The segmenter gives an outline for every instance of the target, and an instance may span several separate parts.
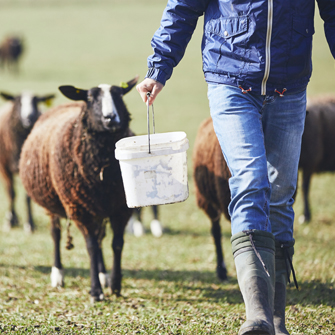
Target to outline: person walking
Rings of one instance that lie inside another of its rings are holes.
[[[213,125],[225,159],[231,172],[229,183],[231,198],[229,206],[232,234],[231,240],[238,281],[246,309],[246,320],[239,330],[239,334],[281,335],[288,334],[285,324],[286,287],[292,268],[292,259],[294,251],[293,224],[294,220],[293,197],[296,189],[301,142],[306,114],[306,88],[312,72],[311,56],[314,22],[315,0],[169,0],[163,14],[160,26],[153,36],[151,43],[154,53],[148,57],[148,70],[145,79],[136,87],[143,100],[152,104],[170,77],[174,68],[182,58],[200,16],[204,15],[202,47],[203,70],[208,86],[208,98]],[[325,23],[325,34],[332,53],[335,58],[335,0],[317,0],[320,14]]]

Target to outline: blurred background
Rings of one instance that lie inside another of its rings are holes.
[[[22,37],[24,48],[18,72],[1,69],[0,76],[0,89],[9,91],[15,94],[24,89],[30,89],[37,93],[57,93],[55,105],[67,100],[57,92],[57,86],[67,84],[87,89],[102,83],[115,84],[132,79],[137,73],[142,81],[146,72],[146,57],[153,52],[150,45],[151,37],[158,27],[163,10],[166,4],[165,0],[39,0],[1,0],[0,24],[0,41],[9,35]],[[206,94],[206,84],[203,78],[200,47],[203,21],[200,17],[196,30],[183,59],[177,68],[156,103],[157,131],[173,131],[181,128],[188,133],[191,141],[201,120],[208,116],[208,104]],[[309,96],[333,91],[334,62],[325,40],[322,24],[317,11],[314,41],[313,58],[314,71],[308,90]],[[145,132],[146,110],[138,95],[135,91],[126,97],[128,107],[133,116],[132,128],[137,132]]]
[[[16,70],[0,67],[0,90],[16,95],[27,88],[38,95],[56,94],[53,106],[69,101],[56,89],[61,85],[73,85],[79,88],[88,89],[103,83],[119,85],[138,75],[141,82],[147,71],[146,58],[152,52],[150,41],[159,24],[167,0],[0,0],[0,42],[8,36],[19,36],[23,42],[23,52]],[[190,142],[188,158],[190,198],[182,204],[161,206],[160,218],[167,231],[160,240],[148,233],[140,239],[127,235],[123,254],[124,280],[124,297],[136,297],[154,308],[161,308],[161,315],[174,314],[156,301],[147,301],[148,296],[160,296],[164,301],[170,295],[173,304],[177,304],[176,292],[181,289],[178,282],[188,282],[188,294],[185,290],[180,301],[200,299],[198,309],[204,309],[205,315],[212,308],[225,311],[226,315],[243,313],[243,304],[234,281],[221,288],[215,274],[215,252],[211,237],[209,220],[196,206],[193,189],[191,152],[198,127],[202,120],[209,116],[206,84],[202,74],[201,43],[203,19],[201,18],[183,59],[155,103],[156,132],[185,131]],[[34,206],[37,228],[33,236],[26,236],[21,226],[10,232],[0,234],[0,309],[8,322],[27,324],[33,319],[43,325],[46,308],[57,314],[57,303],[76,314],[77,310],[65,295],[80,287],[76,299],[88,300],[81,290],[87,291],[89,286],[88,259],[82,236],[73,227],[75,250],[63,252],[64,267],[69,268],[66,288],[62,291],[57,291],[51,299],[48,292],[50,266],[52,262],[52,241],[49,232],[49,220],[41,208]],[[309,225],[295,225],[299,253],[296,257],[297,273],[301,281],[315,280],[323,285],[334,282],[334,248],[331,249],[334,227],[335,207],[332,200],[334,196],[334,177],[331,173],[314,177],[311,188],[313,220]],[[308,90],[308,96],[334,92],[334,62],[323,34],[323,24],[316,9],[316,15],[313,56],[313,74]],[[124,99],[132,116],[131,128],[138,134],[146,133],[146,106],[134,88]],[[224,247],[229,274],[234,277],[234,268],[231,253],[229,223],[222,218]],[[299,311],[319,305],[324,297],[304,301],[305,295],[294,292],[288,303],[299,305]],[[41,290],[48,303],[40,310],[35,306],[20,305],[21,312],[16,311],[21,297],[19,290],[30,301],[38,300]],[[23,191],[18,179],[18,200],[17,207],[21,225],[25,216]],[[0,227],[8,205],[3,184],[0,180]],[[110,269],[110,233],[104,241],[106,252],[106,266]],[[299,191],[295,209],[298,217],[302,212],[302,199]],[[160,321],[154,321],[140,311],[138,324],[151,320],[157,326]],[[22,283],[13,288],[11,282],[23,277],[30,285]],[[290,329],[300,329],[296,334],[305,333],[291,320]],[[124,315],[132,315],[131,307],[124,305]],[[145,209],[144,217],[148,222],[151,212]],[[232,298],[225,296],[224,291],[232,290]],[[117,307],[108,306],[102,315]],[[233,319],[231,323],[232,327],[240,322]],[[208,300],[212,307],[203,307]],[[11,295],[16,297],[15,304],[13,299],[8,299]],[[208,295],[204,298],[202,294],[207,290]],[[217,315],[217,322],[224,322]],[[20,319],[20,313],[27,319]]]

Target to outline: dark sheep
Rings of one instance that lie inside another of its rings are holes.
[[[55,95],[48,95],[41,97],[34,95],[29,92],[24,92],[20,95],[14,96],[4,92],[0,92],[1,97],[8,101],[0,110],[0,173],[4,180],[10,203],[10,210],[7,212],[3,228],[6,232],[18,224],[18,218],[15,209],[15,205],[14,174],[18,173],[19,165],[19,159],[22,146],[37,119],[41,114],[38,108],[38,104],[42,102],[47,104]],[[24,225],[25,231],[32,232],[34,229],[34,224],[31,212],[30,198],[26,196],[28,215],[27,221]]]
[[[199,208],[203,209],[211,221],[212,226],[211,231],[214,241],[216,249],[217,263],[216,271],[218,277],[222,280],[227,279],[227,272],[224,260],[221,239],[221,232],[220,219],[222,213],[229,222],[230,218],[228,211],[228,206],[230,202],[230,193],[228,181],[231,175],[228,167],[225,161],[218,141],[214,130],[211,117],[202,122],[199,128],[195,142],[193,152],[193,174],[195,185],[196,200]]]
[[[314,173],[330,172],[335,171],[335,156],[334,152],[335,134],[334,128],[335,122],[335,97],[326,96],[322,96],[308,100],[307,107],[307,113],[305,125],[305,129],[303,134],[300,160],[299,164],[299,168],[302,172],[302,184],[304,204],[304,214],[298,218],[300,223],[311,221],[311,213],[309,203],[309,191],[311,178]]]
[[[19,37],[15,36],[7,36],[2,42],[0,46],[0,63],[1,67],[5,68],[6,67],[10,70],[17,72],[19,71],[19,61],[22,56],[24,49],[23,39]]]
[[[129,128],[130,116],[122,97],[136,85],[137,77],[121,87],[116,86],[102,85],[86,90],[78,89],[72,86],[60,86],[60,91],[69,99],[78,101],[61,105],[50,110],[41,116],[34,127],[23,147],[20,162],[20,176],[29,195],[51,215],[52,235],[55,247],[55,260],[51,275],[57,277],[60,285],[63,281],[61,260],[59,246],[61,232],[60,227],[60,218],[67,218],[73,220],[84,236],[90,260],[91,290],[91,301],[102,301],[104,297],[99,276],[103,278],[106,272],[102,256],[101,243],[104,234],[105,218],[109,218],[114,235],[112,243],[114,258],[110,284],[113,293],[119,296],[121,289],[121,255],[124,243],[124,233],[125,227],[132,213],[132,209],[127,207],[119,163],[115,158],[115,143],[122,138],[134,135]]]
[[[211,231],[214,241],[216,249],[217,263],[216,271],[219,279],[223,280],[227,280],[227,271],[224,260],[221,239],[221,232],[220,221],[222,213],[230,223],[230,216],[228,211],[228,207],[231,200],[231,196],[229,186],[229,180],[231,174],[223,155],[213,127],[212,119],[208,118],[201,123],[198,131],[193,150],[193,174],[195,185],[196,200],[199,208],[203,209],[211,221],[212,226]],[[293,197],[295,200],[296,192]]]

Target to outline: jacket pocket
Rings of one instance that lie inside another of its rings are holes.
[[[301,18],[295,17],[293,19],[293,30],[306,37],[310,37],[310,39],[315,32],[313,22],[313,20],[299,19]]]
[[[241,17],[236,17],[222,18],[209,21],[207,25],[206,30],[209,34],[210,33],[220,36],[225,39],[228,39],[240,34],[241,34],[247,31],[248,27],[247,21],[248,22],[247,16],[239,16]]]
[[[247,44],[249,37],[248,16],[239,16],[237,17],[223,17],[210,20],[205,26],[205,31],[203,49],[203,63],[204,71],[212,72],[236,76],[240,74],[245,65],[246,59],[246,55],[250,57],[250,50],[247,52]]]
[[[292,23],[292,31],[290,47],[290,55],[288,63],[288,72],[290,75],[294,75],[296,79],[305,78],[303,77],[309,76],[312,69],[312,37],[314,33],[314,28],[313,19],[308,20],[308,19],[295,16]]]

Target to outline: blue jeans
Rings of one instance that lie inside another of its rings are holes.
[[[293,230],[294,212],[292,206],[294,202],[293,197],[296,189],[302,134],[303,134],[306,112],[306,91],[295,94],[285,94],[282,98],[278,95],[264,96],[249,92],[245,95],[238,87],[220,84],[208,84],[208,96],[214,128],[224,156],[232,175],[229,181],[231,200],[229,207],[233,235],[244,230],[255,229],[272,232],[277,240],[285,242],[293,240]]]

